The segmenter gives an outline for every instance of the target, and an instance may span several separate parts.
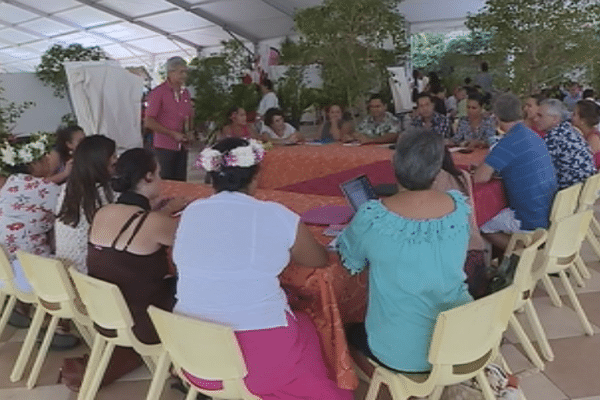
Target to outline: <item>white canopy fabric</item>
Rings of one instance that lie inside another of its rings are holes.
[[[169,57],[179,55],[189,60],[201,49],[219,46],[221,41],[231,39],[233,35],[251,46],[270,39],[294,35],[293,18],[294,10],[319,5],[323,0],[46,0],[0,0],[0,72],[32,72],[40,62],[40,57],[48,48],[57,43],[64,45],[79,43],[85,46],[100,46],[114,59],[119,61],[122,66],[143,66],[149,71],[153,71]],[[464,29],[464,20],[468,12],[475,12],[485,4],[484,0],[406,0],[399,2],[398,8],[408,21],[412,33],[430,30],[441,31]]]
[[[101,134],[111,138],[116,141],[118,153],[134,147],[142,147],[141,124],[141,99],[143,88],[143,79],[125,70],[113,61],[101,61],[97,62],[74,62],[64,63],[68,79],[69,91],[78,123],[87,135]]]

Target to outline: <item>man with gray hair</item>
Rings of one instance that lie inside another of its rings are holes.
[[[187,63],[182,57],[172,57],[166,61],[167,80],[152,90],[147,97],[148,104],[145,115],[144,122],[145,127],[153,131],[153,147],[158,161],[161,167],[161,178],[166,179],[185,181],[187,173],[187,145],[190,139],[189,134],[192,128],[193,110],[190,94],[184,86],[187,78]]]
[[[541,102],[535,119],[536,126],[547,134],[543,137],[553,162],[557,176],[558,188],[562,189],[583,181],[597,172],[591,150],[583,135],[579,132],[567,121],[563,121],[563,117],[566,113],[566,109],[561,101],[554,99],[548,99]]]
[[[499,96],[494,103],[494,111],[500,129],[505,133],[501,140],[491,149],[484,162],[476,170],[473,178],[475,182],[488,182],[495,171],[502,177],[509,207],[504,209],[480,228],[484,238],[497,247],[505,249],[512,233],[524,231],[532,231],[538,228],[547,228],[549,224],[549,217],[551,206],[557,187],[555,170],[549,153],[542,139],[522,122],[520,100],[513,94],[507,93]]]

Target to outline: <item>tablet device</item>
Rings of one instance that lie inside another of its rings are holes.
[[[355,212],[359,209],[361,205],[369,200],[376,199],[378,198],[370,181],[366,175],[360,175],[360,176],[340,184],[340,189]]]

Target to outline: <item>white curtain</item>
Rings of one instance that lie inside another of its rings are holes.
[[[389,82],[392,93],[396,113],[406,112],[412,110],[413,103],[411,99],[411,92],[407,77],[405,67],[391,67],[387,68],[391,75]]]
[[[65,69],[67,74],[69,91],[78,123],[87,135],[101,134],[115,140],[119,153],[134,147],[142,147],[141,124],[141,99],[143,91],[143,79],[120,67],[116,61],[105,60],[103,61],[79,62],[65,62]]]

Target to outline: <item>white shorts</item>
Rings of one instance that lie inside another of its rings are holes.
[[[504,208],[496,215],[490,220],[481,226],[480,231],[483,233],[495,233],[499,232],[510,233],[529,232],[521,229],[521,221],[516,218],[514,210],[508,208]]]

